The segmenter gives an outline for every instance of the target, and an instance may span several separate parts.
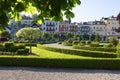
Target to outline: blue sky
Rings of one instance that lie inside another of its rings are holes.
[[[90,21],[99,20],[103,17],[108,17],[114,15],[112,16],[117,16],[117,15],[120,11],[120,0],[81,0],[81,5],[80,6],[76,6],[73,10],[74,14],[75,14],[75,16],[72,20],[72,22]]]

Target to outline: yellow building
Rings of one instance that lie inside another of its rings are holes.
[[[120,33],[118,33],[114,30],[117,29],[119,26],[120,28],[120,26],[117,20],[116,21],[116,17],[112,16],[107,18],[102,18],[102,21],[105,22],[106,26],[106,34],[108,41],[110,39],[114,39],[112,38],[116,39],[120,39]]]

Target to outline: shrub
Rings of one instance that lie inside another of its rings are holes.
[[[29,51],[29,49],[18,49],[17,52],[18,56],[19,55],[27,54]]]
[[[86,41],[86,45],[87,45],[91,44],[91,41]]]
[[[117,57],[120,57],[120,42],[116,47],[117,51],[116,49]]]
[[[72,47],[75,49],[80,49],[87,50],[96,51],[109,52],[116,52],[116,49],[114,48],[109,48],[97,47],[87,47],[75,45]]]
[[[113,70],[120,69],[120,59],[111,58],[109,59],[104,58],[104,59],[99,58],[95,59],[96,58],[92,59],[94,58],[89,58],[73,59],[61,59],[51,58],[53,59],[49,58],[45,58],[33,57],[29,57],[23,56],[19,57],[13,56],[15,57],[8,57],[10,56],[5,57],[1,56],[0,59],[0,66],[14,66],[29,67],[45,67],[49,68],[47,67],[54,68],[72,68],[87,69],[111,69]]]
[[[67,46],[72,46],[72,43],[68,42],[62,42],[62,45]]]
[[[74,39],[70,38],[70,40],[69,38],[67,42],[72,43]]]
[[[102,47],[107,48],[112,48],[112,44],[106,44]]]
[[[32,43],[32,46],[37,46],[37,43]],[[29,46],[30,46],[30,43],[27,43],[24,45]]]
[[[16,44],[17,49],[25,49],[27,47],[23,44]]]
[[[72,45],[78,45],[79,41],[77,40],[76,40],[72,42]]]
[[[79,44],[80,46],[84,46],[85,45],[85,41],[83,40],[81,40]]]
[[[119,41],[115,39],[111,39],[110,42],[115,48],[119,42]]]
[[[5,42],[4,45],[5,48],[9,48],[15,45],[14,44],[13,42]]]
[[[58,44],[62,44],[62,42],[58,42]]]
[[[108,52],[104,52],[94,51],[80,50],[66,49],[56,48],[50,47],[39,45],[36,46],[39,48],[40,48],[52,51],[59,52],[67,54],[78,55],[83,56],[96,57],[109,58],[115,58],[116,57],[116,53],[111,52],[113,53]]]
[[[99,47],[99,42],[91,42],[90,46],[93,47]]]

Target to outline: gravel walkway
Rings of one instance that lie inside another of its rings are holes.
[[[55,43],[51,43],[53,44],[44,44],[44,46],[54,47],[61,48],[72,49],[72,46],[62,46],[61,44]]]
[[[47,68],[37,68],[21,67],[0,67],[0,80],[120,80],[120,71],[108,70],[92,70],[76,69],[63,69]]]

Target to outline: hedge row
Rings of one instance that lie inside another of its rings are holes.
[[[0,57],[0,66],[16,66],[31,67],[45,67],[54,68],[52,67],[57,68],[80,68],[84,69],[82,68],[87,69],[120,69],[120,59],[114,59],[116,58],[110,59],[104,59],[106,58],[100,59],[101,58],[93,59],[94,58],[88,59],[50,59],[46,58],[30,57],[14,57],[16,56],[12,57],[2,57],[4,56]]]
[[[48,50],[62,53],[69,54],[78,55],[82,56],[95,57],[108,58],[116,58],[117,57],[116,53],[105,52],[93,51],[80,50],[68,49],[56,48],[52,47],[44,46],[38,44],[37,47],[40,48]]]
[[[81,49],[86,50],[97,51],[110,52],[116,52],[116,49],[114,48],[109,48],[97,47],[87,47],[76,45],[71,46],[75,49]]]

